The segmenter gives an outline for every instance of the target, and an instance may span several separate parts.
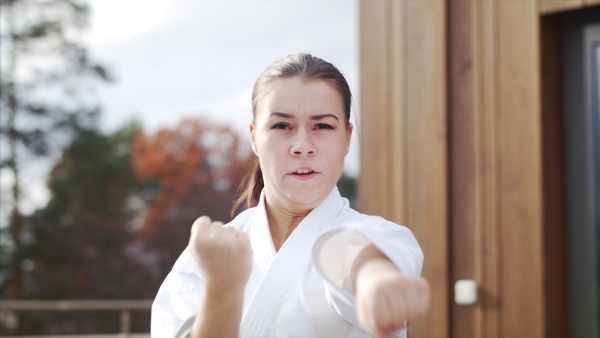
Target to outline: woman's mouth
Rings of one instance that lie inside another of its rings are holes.
[[[289,175],[301,180],[306,180],[310,179],[314,177],[319,173],[317,172],[316,172],[311,169],[299,169],[294,172],[290,173]]]

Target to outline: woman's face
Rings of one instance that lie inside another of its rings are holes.
[[[264,179],[267,202],[270,207],[279,208],[293,212],[305,212],[313,209],[326,198],[342,174],[344,159],[349,150],[352,127],[346,128],[345,116],[342,97],[334,87],[322,80],[294,78],[274,79],[265,84],[259,98],[255,120],[250,127],[253,152],[258,156]]]

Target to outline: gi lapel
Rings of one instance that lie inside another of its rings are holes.
[[[259,284],[243,316],[240,329],[241,337],[267,337],[289,289],[300,272],[309,263],[311,245],[318,235],[333,224],[336,217],[340,212],[344,204],[336,186],[323,202],[307,215],[290,236],[275,256]],[[254,247],[255,240],[259,243],[269,242],[258,237],[265,235],[265,227],[270,237],[264,206],[264,196],[261,194],[261,201],[256,211],[258,212],[253,219],[250,237]],[[270,248],[265,245],[260,249],[257,245],[255,253],[260,270],[264,269],[270,259],[269,254],[272,249],[272,239],[268,238],[271,244]]]

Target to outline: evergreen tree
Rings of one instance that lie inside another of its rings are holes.
[[[10,198],[3,196],[1,225],[0,280],[3,298],[20,299],[24,297],[23,262],[22,248],[30,236],[29,231],[24,225],[23,214],[22,168],[30,164],[37,157],[51,155],[54,146],[68,143],[70,132],[84,126],[93,124],[98,108],[93,105],[87,91],[95,80],[109,80],[109,75],[105,68],[91,60],[78,38],[80,32],[88,23],[89,7],[83,0],[1,0],[0,5],[0,148],[0,170],[4,183],[10,182]]]
[[[157,195],[157,185],[151,182],[142,182],[133,172],[130,161],[130,143],[136,128],[132,126],[121,130],[108,137],[93,129],[79,131],[71,145],[65,150],[60,160],[49,175],[48,184],[51,196],[47,206],[24,218],[24,222],[32,231],[32,239],[22,248],[25,268],[24,297],[34,299],[152,299],[163,279],[153,272],[157,255],[146,250],[143,242],[136,238],[136,217]],[[26,313],[21,316],[19,327],[29,334],[110,333],[118,332],[118,314],[114,312],[78,313],[69,312],[64,314],[40,313]],[[149,326],[148,313],[141,313],[135,316],[135,329],[146,333]]]

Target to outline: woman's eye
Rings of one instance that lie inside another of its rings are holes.
[[[317,124],[316,129],[326,129],[333,130],[336,129],[332,126],[328,124]]]
[[[282,123],[278,123],[274,125],[271,129],[278,129],[282,130],[289,129],[289,126],[286,124]]]

